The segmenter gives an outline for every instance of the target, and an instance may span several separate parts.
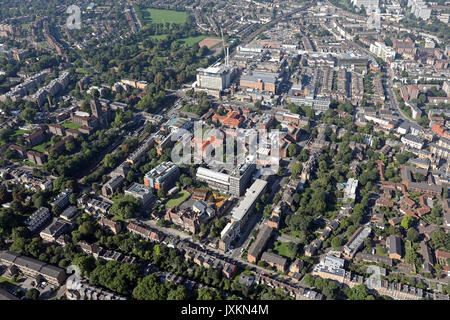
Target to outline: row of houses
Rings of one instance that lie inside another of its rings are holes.
[[[67,276],[65,270],[61,268],[48,264],[32,258],[9,251],[0,251],[0,261],[5,265],[10,268],[16,268],[25,275],[34,278],[38,277],[42,277],[46,280],[52,285],[59,286],[63,284]]]

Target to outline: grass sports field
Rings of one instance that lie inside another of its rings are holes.
[[[135,7],[137,14],[142,21],[141,22],[145,25],[156,23],[157,24],[161,23],[165,24],[166,22],[171,23],[182,24],[187,21],[188,13],[184,11],[180,11],[159,9],[148,8],[139,10],[141,9]]]
[[[180,42],[182,42],[182,44],[187,46],[190,47],[206,38],[206,35],[200,35],[200,36],[185,38],[179,39]]]

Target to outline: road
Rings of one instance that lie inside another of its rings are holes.
[[[238,265],[244,266],[248,266],[252,269],[256,270],[263,274],[270,274],[275,276],[279,276],[276,272],[266,269],[250,263],[242,258],[237,258],[231,257],[225,254],[221,250],[208,246],[206,247],[198,242],[193,240],[192,237],[181,231],[175,229],[162,227],[158,226],[155,220],[140,220],[145,224],[153,228],[158,230],[167,236],[181,237],[179,238],[193,243],[196,247],[200,247],[202,251],[216,257],[231,263]]]
[[[277,23],[308,8],[311,6],[311,2],[306,2],[302,7],[297,9],[298,10],[293,11],[279,17],[278,17],[263,25],[259,28],[253,32],[246,36],[240,41],[240,45],[244,45],[255,39],[257,35],[273,26]]]
[[[398,113],[402,119],[404,121],[408,123],[409,124],[416,124],[416,123],[406,116],[400,108],[396,97],[393,91],[393,81],[394,73],[392,69],[388,67],[388,75],[389,73],[388,80],[388,84],[387,88],[388,98],[391,104],[392,109]]]
[[[389,101],[391,105],[390,108],[397,112],[404,122],[406,122],[409,124],[416,124],[416,123],[406,116],[400,108],[396,97],[393,91],[393,84],[394,72],[391,67],[387,67],[388,78],[386,91],[387,93],[387,101]],[[364,48],[355,42],[354,41],[346,40],[350,43],[367,54],[375,58],[377,57],[371,52],[365,48]]]

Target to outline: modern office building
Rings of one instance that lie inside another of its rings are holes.
[[[267,181],[259,179],[257,179],[252,185],[245,193],[245,198],[241,201],[237,207],[233,208],[231,222],[237,221],[241,223],[241,229],[247,220],[249,215],[253,209],[255,205],[262,195],[266,189],[267,185]]]
[[[169,161],[162,163],[145,174],[144,179],[144,185],[148,187],[154,188],[156,190],[162,189],[165,191],[169,190],[174,184],[179,177],[179,169],[176,165]]]
[[[233,67],[227,66],[220,63],[216,63],[206,68],[201,68],[197,69],[197,87],[202,88],[221,91],[229,87],[232,81],[235,74],[235,68]]]
[[[407,6],[412,8],[411,9],[411,13],[415,15],[417,17],[415,18],[420,18],[424,20],[428,20],[429,19],[431,15],[432,9],[428,7],[426,2],[422,0],[408,0],[408,2]]]
[[[41,207],[29,217],[25,220],[25,224],[31,233],[33,233],[42,229],[50,220],[52,215],[49,209],[45,207]]]
[[[370,45],[370,51],[375,54],[379,57],[383,59],[385,61],[391,61],[395,59],[396,51],[391,47],[386,46],[384,43],[379,42],[375,42],[375,43]]]
[[[148,207],[155,198],[153,194],[152,193],[153,189],[152,188],[142,184],[134,183],[126,190],[124,191],[125,195],[129,195],[137,199],[141,204],[144,209]]]
[[[197,171],[196,178],[199,180],[207,183],[209,187],[224,193],[227,193],[238,196],[241,196],[248,184],[253,173],[256,169],[256,165],[253,161],[248,163],[244,163],[231,171],[226,172],[225,170],[220,171],[199,167]]]

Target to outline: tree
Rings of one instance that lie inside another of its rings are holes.
[[[24,238],[16,238],[9,248],[10,250],[19,254],[26,254],[26,250],[27,240]]]
[[[0,189],[0,204],[2,204],[6,202],[11,201],[12,198],[10,193],[8,192],[6,187],[5,186],[1,186]]]
[[[301,173],[302,169],[302,165],[299,163],[294,163],[291,169],[292,175],[294,177],[299,177],[297,176]]]
[[[96,261],[94,257],[93,256],[79,255],[73,258],[73,264],[78,266],[80,269],[81,274],[85,276],[89,276],[92,271],[96,268]]]
[[[179,285],[175,290],[171,290],[168,294],[167,296],[167,300],[187,300],[189,295],[188,294],[186,287],[182,286],[184,285]]]
[[[115,216],[119,217],[123,219],[129,219],[135,216],[139,213],[141,209],[141,205],[139,201],[133,197],[129,195],[123,195],[114,199],[114,204],[111,206],[110,213]]]
[[[71,140],[70,140],[65,143],[65,147],[68,152],[73,153],[75,151],[76,147],[75,142]]]
[[[418,240],[419,236],[419,235],[418,231],[413,228],[409,228],[407,232],[407,239],[412,242],[416,242]]]
[[[288,151],[289,157],[294,157],[297,153],[297,145],[293,143],[291,143],[288,148]]]
[[[28,234],[29,236],[29,230],[24,227],[17,227],[13,229],[11,233],[11,238],[14,240],[21,238],[27,238]]]
[[[310,227],[312,221],[312,217],[300,214],[295,214],[293,215],[288,215],[286,219],[286,223],[289,228],[294,231],[307,231]]]
[[[417,255],[416,251],[411,248],[412,249],[407,250],[405,256],[405,258],[406,262],[410,264],[415,265],[420,261],[419,258],[418,253]]]
[[[385,38],[384,41],[387,46],[393,46],[393,43],[391,39],[389,38]]]
[[[368,292],[369,294],[368,288],[363,284],[359,284],[361,285],[354,286],[354,287],[350,289],[350,293],[348,297],[349,300],[366,300],[369,295]]]
[[[199,289],[198,292],[197,300],[222,300],[220,293],[216,290],[212,288],[206,287]]]
[[[160,284],[155,275],[152,274],[145,277],[140,281],[133,291],[133,297],[139,300],[166,300],[167,296],[167,291],[165,287]]]
[[[166,193],[163,189],[159,188],[161,189],[158,189],[157,194],[158,197],[162,199],[166,197]]]
[[[294,104],[295,103],[291,103],[288,105],[288,109],[289,109],[291,113],[299,114],[300,112],[300,107]]]
[[[106,167],[113,168],[116,166],[116,161],[115,157],[111,154],[107,154],[104,158],[104,164]]]
[[[283,176],[283,171],[284,173],[283,167],[279,166],[277,170],[277,175],[281,177]]]
[[[310,287],[313,287],[315,282],[314,276],[313,276],[309,273],[305,275],[304,280],[305,284]]]
[[[340,247],[342,243],[342,239],[339,237],[335,237],[331,240],[331,244],[334,250],[335,250]]]
[[[414,218],[408,215],[405,215],[402,220],[401,222],[401,226],[406,230],[410,228],[414,223]]]
[[[189,176],[185,176],[180,178],[180,182],[181,182],[183,186],[188,186],[192,185],[193,181],[192,178],[188,177]]]
[[[40,293],[37,289],[33,288],[29,289],[26,293],[25,297],[27,298],[25,299],[32,300],[37,300],[40,294]]]
[[[138,277],[139,271],[139,266],[135,264],[121,263],[114,261],[110,261],[103,265],[99,264],[92,272],[90,276],[90,284],[95,285],[100,285],[105,287],[115,292],[122,294],[130,294],[132,290],[136,285]]]
[[[96,224],[95,224],[91,221],[85,221],[79,226],[78,231],[79,231],[82,238],[88,240],[92,240],[94,236],[94,234],[96,230]]]
[[[400,154],[396,155],[396,157],[397,161],[401,164],[405,164],[413,155],[412,153],[405,151]]]
[[[34,121],[36,113],[35,109],[34,109],[30,107],[26,107],[21,113],[21,115],[22,119],[30,123],[31,123]]]
[[[431,237],[431,243],[435,250],[436,249],[443,249],[447,251],[450,251],[450,236],[440,229],[435,231],[434,231]]]
[[[286,247],[289,258],[294,259],[297,254],[298,250],[298,246],[297,244],[293,242],[289,242]]]

